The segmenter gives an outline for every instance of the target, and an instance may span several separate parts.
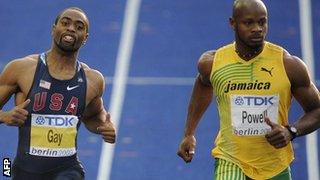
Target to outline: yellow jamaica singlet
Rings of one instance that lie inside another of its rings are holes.
[[[212,151],[212,155],[216,158],[220,158],[237,164],[248,177],[255,179],[268,179],[278,174],[288,167],[293,158],[293,152],[291,143],[285,147],[280,149],[276,149],[266,141],[265,134],[272,129],[265,123],[264,118],[267,116],[274,122],[284,126],[288,124],[288,110],[290,106],[291,100],[290,82],[286,73],[283,62],[283,48],[268,42],[265,42],[263,51],[256,57],[248,61],[241,59],[235,51],[235,43],[223,47],[217,50],[215,55],[210,78],[216,97],[220,119],[220,129],[215,142],[216,146]]]

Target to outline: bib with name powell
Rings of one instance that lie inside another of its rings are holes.
[[[264,135],[271,130],[270,126],[265,123],[265,117],[269,117],[272,122],[277,123],[278,113],[279,95],[230,95],[231,112],[231,116],[233,131],[235,135],[242,136],[249,136]]]

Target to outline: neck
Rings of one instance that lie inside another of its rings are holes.
[[[264,42],[261,46],[254,47],[256,48],[250,47],[238,41],[236,41],[235,47],[235,51],[238,55],[238,56],[247,61],[254,58],[255,57],[262,52],[264,46]]]
[[[50,69],[54,68],[53,69],[57,68],[61,70],[73,70],[76,68],[77,52],[75,53],[61,53],[61,51],[54,48],[51,48],[47,53],[47,61],[48,65],[50,68]]]

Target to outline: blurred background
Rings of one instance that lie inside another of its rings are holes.
[[[86,170],[86,179],[97,179],[99,172],[99,179],[122,180],[199,180],[212,179],[213,175],[214,160],[210,154],[219,123],[214,101],[204,115],[197,130],[197,147],[195,156],[192,163],[186,164],[175,154],[182,138],[187,108],[194,78],[197,74],[197,62],[199,57],[204,51],[217,48],[233,41],[233,32],[228,25],[228,19],[231,14],[233,0],[152,0],[127,0],[93,0],[89,1],[81,0],[68,1],[60,0],[50,1],[30,0],[26,1],[10,0],[0,0],[0,70],[11,60],[35,53],[40,53],[49,49],[51,45],[51,29],[56,15],[65,8],[75,6],[82,8],[88,15],[90,22],[89,39],[85,46],[81,49],[79,58],[90,66],[102,72],[108,82],[104,96],[104,102],[118,126],[118,135],[116,145],[102,145],[101,136],[89,133],[82,125],[78,138],[78,154]],[[265,0],[269,13],[269,27],[268,40],[284,47],[292,54],[302,58],[299,0],[285,0],[277,1]],[[320,74],[318,70],[320,66],[320,0],[311,0],[311,10],[315,77],[319,85]],[[296,158],[292,165],[293,179],[301,180],[308,179],[308,171],[306,145],[306,137],[295,139],[294,144]],[[0,124],[0,158],[8,157],[13,161],[16,152],[17,142],[17,128]],[[302,110],[294,100],[290,114],[290,122],[302,115]],[[123,25],[126,18],[131,18],[131,26],[125,31]],[[119,86],[115,88],[115,73],[124,79],[118,79]],[[122,38],[123,32],[133,32],[130,38]],[[319,149],[320,139],[318,132],[318,140],[311,145]],[[4,109],[9,109],[13,106],[11,100]],[[126,10],[130,3],[134,4],[131,10]],[[101,158],[106,158],[105,163],[99,164]],[[127,63],[120,64],[121,59]],[[318,164],[320,159],[314,159]],[[314,169],[320,167],[308,167]],[[319,150],[316,154],[320,156]]]

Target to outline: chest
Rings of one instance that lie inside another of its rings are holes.
[[[59,80],[52,77],[47,70],[44,65],[40,64],[34,76],[32,84],[28,93],[27,98],[31,100],[31,105],[28,110],[35,113],[46,114],[59,114],[80,115],[85,107],[86,97],[86,80],[85,74],[81,71],[77,72],[74,77],[69,80]]]
[[[220,68],[214,72],[211,80],[213,83],[217,95],[238,94],[248,94],[246,93],[255,94],[262,94],[277,93],[283,89],[286,89],[290,87],[287,76],[282,65],[272,60],[273,63],[267,63],[268,61],[264,61],[256,61],[250,64],[246,64],[238,63],[228,64]]]

